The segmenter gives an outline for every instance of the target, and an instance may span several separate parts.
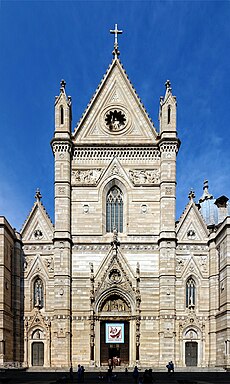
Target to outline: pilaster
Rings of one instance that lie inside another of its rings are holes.
[[[215,239],[214,227],[210,234],[209,239],[209,366],[216,366],[216,314],[218,309],[219,303],[219,284],[218,279],[219,281],[218,275],[219,277],[218,268],[218,252],[216,248]]]
[[[71,227],[71,163],[72,151],[71,128],[71,97],[66,98],[65,89],[65,82],[61,81],[60,95],[56,98],[55,107],[55,130],[54,137],[51,142],[52,149],[54,154],[55,174],[54,189],[55,187],[55,227],[53,243],[54,243],[54,320],[52,323],[52,335],[51,364],[53,359],[52,352],[59,350],[59,354],[55,353],[55,365],[62,367],[67,366],[71,366],[72,362],[72,266],[72,250]]]
[[[175,342],[176,332],[176,326],[175,322],[176,314],[175,289],[176,275],[175,258],[176,244],[175,221],[176,195],[176,157],[180,144],[179,140],[176,133],[176,100],[171,91],[170,82],[167,80],[165,99],[161,98],[160,107],[160,139],[159,146],[161,154],[160,173],[161,173],[160,190],[160,223],[159,246],[159,359],[164,365],[166,361],[175,360],[176,356]]]

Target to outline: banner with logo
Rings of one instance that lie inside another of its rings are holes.
[[[106,334],[106,343],[124,343],[124,323],[107,323],[105,324],[106,330],[105,328]]]

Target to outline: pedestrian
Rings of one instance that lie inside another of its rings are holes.
[[[78,382],[81,382],[82,376],[82,372],[80,364],[78,364],[78,368],[77,375]]]
[[[174,363],[171,361],[169,361],[169,362],[166,366],[168,370],[168,373],[174,372]]]
[[[112,376],[112,367],[109,367],[107,373],[107,378],[108,382],[111,382]]]
[[[170,361],[169,365],[170,363],[170,372],[174,372],[174,365],[173,361]]]
[[[139,375],[138,367],[136,366],[135,365],[133,372],[133,376],[135,383],[136,384],[138,383],[138,379]]]
[[[84,382],[84,376],[85,370],[84,366],[81,366],[81,381]]]
[[[73,369],[72,364],[71,364],[69,372],[70,380],[72,383],[73,381]]]

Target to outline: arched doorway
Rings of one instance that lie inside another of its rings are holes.
[[[190,327],[185,330],[184,335],[183,347],[184,351],[184,365],[187,366],[200,366],[202,363],[202,353],[201,334],[200,330],[196,327]]]
[[[185,365],[188,366],[197,366],[198,358],[198,346],[197,342],[189,341],[190,342],[185,342]]]
[[[32,345],[32,366],[43,366],[44,364],[44,343],[42,342],[33,342]]]
[[[135,326],[134,320],[131,317],[131,307],[127,300],[118,293],[113,293],[105,297],[101,302],[98,309],[98,327],[99,335],[98,339],[100,347],[98,351],[99,353],[97,357],[100,362],[100,365],[108,365],[109,362],[113,365],[129,365],[134,358],[133,346],[132,339],[134,338]]]

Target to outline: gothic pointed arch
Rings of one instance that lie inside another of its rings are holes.
[[[120,188],[116,185],[115,185],[111,187],[106,196],[106,232],[113,232],[114,227],[119,233],[123,232],[123,194]]]
[[[186,283],[186,288],[185,286],[186,292],[186,308],[195,308],[195,307],[197,303],[197,285],[195,280],[193,276],[191,275],[187,278]]]
[[[127,192],[125,184],[117,177],[112,177],[114,178],[110,179],[103,189],[103,195],[102,200],[103,212],[105,212],[104,223],[104,233],[112,233],[115,227],[118,233],[122,233],[126,231],[126,220],[127,214],[126,216],[127,204],[128,204],[127,199]]]
[[[106,313],[111,312],[115,314],[120,315],[122,312],[131,315],[131,314],[134,310],[134,301],[133,297],[129,293],[118,287],[112,287],[107,289],[98,296],[95,302],[95,312],[99,314],[100,313]]]

